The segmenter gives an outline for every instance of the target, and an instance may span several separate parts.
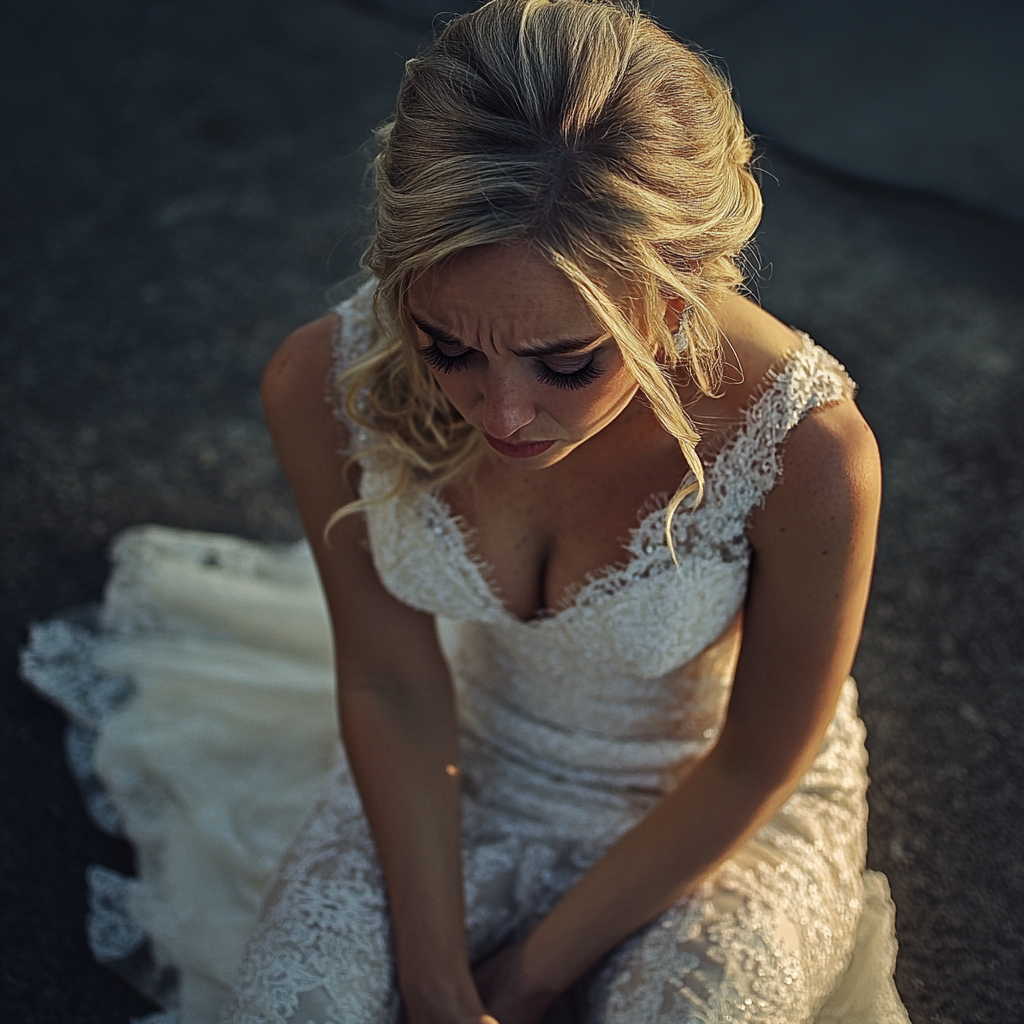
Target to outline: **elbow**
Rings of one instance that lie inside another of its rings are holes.
[[[421,700],[424,695],[434,695],[440,683],[442,690],[447,691],[447,687],[429,672],[419,674],[411,673],[402,666],[376,659],[347,658],[343,656],[336,656],[335,663],[336,689],[339,701],[371,699],[397,705],[404,705]]]
[[[365,666],[351,660],[338,656],[335,660],[336,689],[339,699],[356,698],[369,695],[394,699],[406,693],[409,688],[407,684],[392,673],[381,670],[380,666]]]

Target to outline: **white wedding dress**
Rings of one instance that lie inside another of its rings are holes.
[[[120,537],[98,626],[62,619],[35,627],[22,664],[25,677],[72,716],[68,753],[97,821],[130,837],[138,853],[138,879],[92,868],[90,936],[95,953],[171,1008],[158,1019],[192,1024],[338,1024],[393,1023],[399,1010],[391,960],[389,923],[379,864],[334,724],[330,637],[321,595],[306,546],[278,549],[226,537],[143,526]],[[705,502],[674,519],[678,569],[665,544],[663,507],[640,516],[621,565],[589,578],[566,605],[525,623],[508,613],[472,552],[472,537],[436,495],[383,501],[366,512],[373,557],[382,582],[401,601],[436,615],[438,637],[456,685],[463,749],[464,857],[468,933],[475,958],[528,930],[621,834],[637,822],[714,742],[722,723],[737,655],[734,621],[744,601],[750,557],[744,523],[778,479],[782,441],[809,409],[851,396],[853,385],[835,360],[808,339],[748,405],[739,431],[708,467]],[[564,1019],[606,1024],[803,1024],[905,1024],[908,1019],[891,980],[895,957],[894,912],[884,876],[865,870],[866,757],[854,683],[848,679],[818,758],[777,815],[695,892],[624,943],[574,991]],[[373,339],[370,285],[340,307],[339,361],[342,366]],[[368,458],[363,465],[363,495],[385,495],[390,473]],[[356,431],[356,452],[370,439]]]

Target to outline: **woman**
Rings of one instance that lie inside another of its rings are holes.
[[[749,169],[750,145],[725,86],[704,62],[632,11],[574,0],[496,0],[448,26],[424,56],[408,65],[394,120],[381,132],[376,235],[368,255],[380,335],[367,323],[369,291],[289,339],[266,371],[267,417],[321,574],[335,636],[341,732],[365,816],[355,814],[344,774],[295,844],[248,951],[232,1019],[334,1020],[386,1020],[394,1011],[395,982],[410,1022],[533,1022],[577,982],[592,1020],[811,1020],[842,979],[855,941],[864,853],[863,750],[848,677],[867,599],[880,492],[877,450],[839,365],[737,292],[736,257],[757,223],[761,203]],[[334,421],[317,397],[338,358],[344,450],[357,460],[347,475]],[[321,927],[293,938],[294,921],[311,898]],[[299,965],[278,991],[282,949]],[[723,344],[736,368],[722,384]],[[396,981],[385,944],[390,924]]]
[[[300,511],[330,613],[344,754],[277,872],[245,953],[224,1021],[369,1022],[534,1024],[557,1010],[593,1022],[907,1020],[891,980],[894,940],[884,879],[864,871],[866,760],[850,670],[868,595],[880,493],[878,454],[839,363],[741,295],[737,259],[759,220],[760,197],[750,170],[751,147],[726,85],[709,65],[632,9],[584,0],[495,0],[452,22],[406,71],[395,116],[379,133],[377,225],[366,263],[375,277],[335,313],[292,334],[266,369],[263,394],[270,430]]]

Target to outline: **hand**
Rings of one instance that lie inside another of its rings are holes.
[[[449,1016],[437,1018],[449,1024],[457,1019],[462,1024],[499,1024],[496,1018],[486,1013],[480,1014],[474,1013],[469,1017],[460,1016],[455,1018]],[[410,1024],[410,1018],[406,1010],[404,1004],[400,1008],[396,1024]]]
[[[473,973],[480,997],[496,1021],[481,1018],[481,1024],[538,1024],[558,993],[547,993],[532,986],[526,978],[522,958],[522,943],[517,943],[501,950],[479,965]]]

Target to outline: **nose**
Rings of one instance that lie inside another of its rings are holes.
[[[535,419],[537,412],[530,390],[514,373],[492,368],[488,373],[482,392],[482,404],[481,425],[488,434],[500,440],[506,439]]]

